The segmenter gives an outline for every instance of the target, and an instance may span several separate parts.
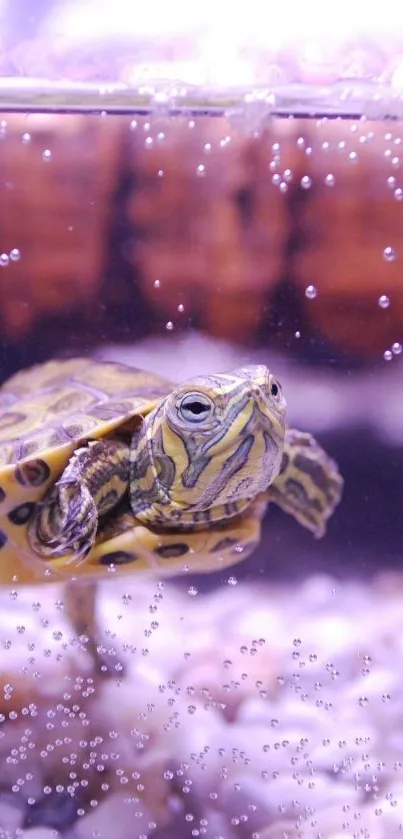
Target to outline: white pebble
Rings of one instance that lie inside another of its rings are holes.
[[[255,778],[248,774],[238,775],[223,783],[220,799],[228,814],[250,812],[248,824],[251,830],[259,830],[272,822],[276,822],[280,813],[286,818],[296,820],[305,814],[307,807],[317,812],[339,801],[350,808],[360,801],[360,794],[350,785],[334,783],[330,778],[316,774],[314,776],[297,772],[294,778],[291,774],[281,775],[276,780]]]
[[[78,839],[112,839],[131,839],[142,834],[148,835],[151,831],[149,826],[153,821],[151,815],[141,801],[136,802],[132,797],[129,801],[129,795],[117,793],[108,797],[91,812],[78,820],[74,827]]]
[[[287,839],[299,839],[301,832],[300,828],[296,826],[295,821],[287,820],[288,821],[280,820],[275,822],[275,824],[262,830],[260,830],[258,835],[259,839],[283,839],[284,836]],[[344,835],[341,839],[347,839]]]
[[[11,804],[4,802],[0,802],[0,827],[9,831],[14,831],[21,827],[24,819],[24,816],[21,808],[12,806]]]

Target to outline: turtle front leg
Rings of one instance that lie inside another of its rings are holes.
[[[38,505],[30,525],[29,538],[32,548],[42,556],[58,556],[72,552],[77,556],[85,556],[94,545],[99,519],[115,507],[128,489],[130,450],[127,444],[119,440],[103,439],[90,442],[87,446],[79,448],[74,452],[60,478],[56,484]]]
[[[268,501],[275,503],[292,516],[303,526],[309,530],[318,538],[325,534],[327,520],[333,513],[341,498],[344,484],[336,463],[326,453],[311,434],[289,429],[286,433],[283,458],[279,474],[267,492]]]

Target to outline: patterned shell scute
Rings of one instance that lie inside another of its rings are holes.
[[[71,448],[72,444],[91,438],[101,437],[140,413],[148,413],[159,399],[171,391],[172,385],[160,376],[111,362],[100,362],[89,359],[72,359],[51,361],[17,374],[0,388],[0,466],[14,465],[28,459],[51,456],[52,451]]]

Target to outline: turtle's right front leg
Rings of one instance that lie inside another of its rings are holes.
[[[84,557],[94,545],[99,519],[115,507],[127,490],[129,478],[130,448],[127,444],[118,440],[102,439],[77,449],[73,454],[60,478],[56,484],[38,505],[30,525],[29,538],[32,548],[42,556],[59,556],[69,552]]]

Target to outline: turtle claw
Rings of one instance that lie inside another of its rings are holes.
[[[84,484],[74,484],[70,481],[57,483],[48,498],[39,504],[31,524],[29,534],[32,547],[39,553],[46,556],[61,556],[72,552],[78,558],[87,555],[94,543],[98,524],[98,515],[95,502]]]

